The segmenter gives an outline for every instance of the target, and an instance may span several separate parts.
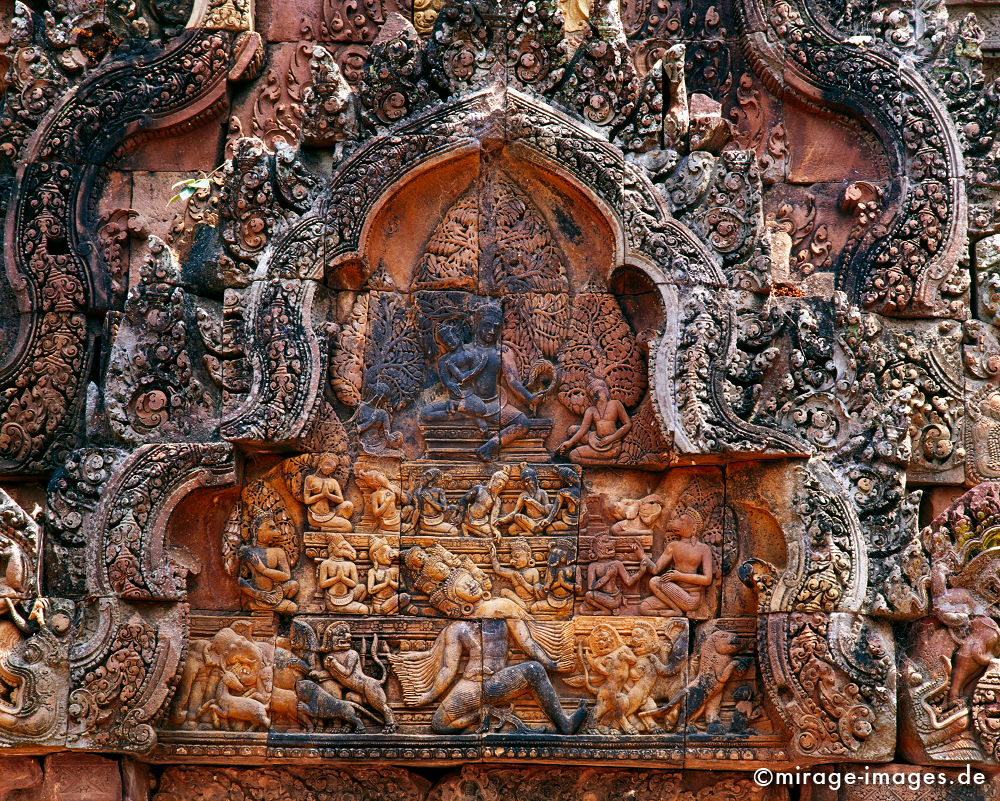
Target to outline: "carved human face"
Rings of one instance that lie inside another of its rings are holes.
[[[656,632],[650,625],[636,624],[632,630],[629,644],[635,654],[640,655],[651,653],[655,651],[658,645],[658,637]]]
[[[616,631],[608,625],[604,624],[598,624],[592,631],[589,639],[591,651],[600,657],[611,652],[618,646],[619,638]]]
[[[518,569],[526,567],[531,561],[531,553],[525,546],[513,546],[511,552],[511,560],[513,565]]]
[[[370,550],[370,555],[373,561],[377,564],[384,566],[392,564],[399,555],[398,551],[390,546],[385,541]]]
[[[337,464],[337,460],[329,456],[324,456],[319,460],[318,469],[321,474],[329,476],[336,470]]]
[[[552,567],[557,567],[565,565],[569,563],[571,559],[570,550],[568,546],[557,543],[551,546],[548,558],[548,564]]]
[[[576,471],[570,468],[564,466],[557,469],[557,472],[564,486],[568,488],[574,488],[578,485],[579,481]]]
[[[606,383],[600,379],[596,379],[588,385],[588,394],[591,402],[596,403],[608,400],[610,397],[610,391]]]
[[[438,582],[444,581],[450,575],[451,569],[448,565],[441,561],[437,561],[428,566],[426,572],[429,579]]]
[[[486,591],[475,577],[470,573],[463,571],[453,585],[453,590],[456,597],[461,601],[465,603],[474,604],[484,599],[486,595]]]
[[[1000,393],[994,392],[987,397],[987,401],[984,405],[984,410],[992,417],[996,420],[1000,420]]]
[[[503,490],[506,486],[508,479],[508,474],[502,471],[499,471],[493,474],[489,482],[489,488],[493,493],[497,493]]]
[[[480,339],[484,344],[491,345],[496,343],[498,339],[500,328],[499,321],[489,316],[483,318],[480,322],[478,328],[478,335]]]
[[[674,518],[667,523],[665,527],[665,532],[667,536],[678,537],[684,539],[691,538],[695,532],[695,525],[693,519],[687,515],[681,515]]]
[[[613,540],[608,536],[599,536],[594,541],[593,547],[595,555],[601,559],[608,559],[614,556],[615,552],[615,545]]]
[[[257,542],[263,546],[271,545],[278,541],[280,533],[277,527],[272,519],[267,519],[261,522],[257,530]]]
[[[371,402],[376,405],[384,401],[389,396],[389,387],[383,382],[375,382],[370,391]]]
[[[462,342],[456,330],[451,326],[443,326],[439,331],[438,335],[441,342],[447,351],[451,352],[456,350],[461,346]]]

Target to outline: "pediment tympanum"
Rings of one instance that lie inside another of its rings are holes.
[[[0,30],[0,185],[4,212],[0,390],[0,744],[7,749],[119,752],[158,766],[159,797],[320,798],[310,783],[356,798],[558,797],[606,797],[617,784],[641,798],[788,798],[750,783],[751,768],[907,760],[915,765],[998,765],[996,567],[997,392],[996,89],[986,81],[975,19],[948,19],[945,8],[828,2],[389,2],[199,0],[195,3],[61,5],[58,15],[17,3]],[[404,765],[465,767],[433,785]]]

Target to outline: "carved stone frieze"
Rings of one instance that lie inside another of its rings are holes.
[[[754,783],[752,770],[873,763],[997,767],[1000,670],[993,556],[1000,457],[1000,262],[997,88],[987,26],[936,1],[912,4],[790,0],[541,0],[525,3],[472,0],[170,0],[0,3],[0,248],[6,268],[0,298],[0,744],[34,754],[63,749],[129,754],[107,799],[610,799],[787,801],[797,793]],[[43,797],[60,797],[64,772],[56,759],[31,776]],[[844,790],[837,800],[892,797]]]

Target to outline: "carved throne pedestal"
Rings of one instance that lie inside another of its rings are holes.
[[[427,460],[462,461],[477,458],[477,450],[493,436],[494,430],[483,432],[476,425],[456,422],[439,423],[433,422],[419,422],[419,429],[426,445],[426,456]],[[500,457],[506,461],[547,462],[552,458],[544,443],[552,429],[552,420],[540,418],[528,421],[528,430],[524,437],[502,447]]]

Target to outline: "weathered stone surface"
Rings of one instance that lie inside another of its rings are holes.
[[[43,775],[40,761],[31,757],[7,757],[0,762],[0,797],[5,801],[12,798],[23,797],[24,793],[36,788],[42,783]]]
[[[88,754],[55,754],[44,759],[44,779],[38,791],[38,801],[122,801],[122,787],[118,761]]]
[[[0,571],[0,746],[16,761],[0,778],[11,798],[176,799],[636,799],[785,801],[808,794],[754,784],[752,769],[889,764],[892,777],[969,761],[996,775],[1000,648],[994,559],[1000,466],[1000,290],[998,106],[989,28],[956,4],[760,0],[487,2],[483,0],[154,0],[0,3]],[[811,800],[895,799],[891,790],[809,790]]]

